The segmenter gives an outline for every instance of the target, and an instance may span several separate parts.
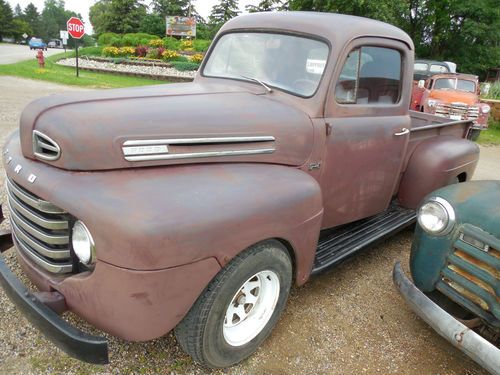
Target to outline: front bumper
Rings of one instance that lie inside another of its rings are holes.
[[[500,350],[482,337],[461,323],[441,308],[429,298],[412,283],[404,273],[399,262],[394,265],[393,274],[393,280],[396,287],[415,313],[430,325],[434,330],[480,365],[493,374],[500,374]]]
[[[83,361],[96,364],[108,364],[108,344],[105,338],[87,334],[84,332],[73,327],[60,317],[50,308],[41,301],[36,293],[30,293],[11,271],[4,261],[0,255],[0,284],[11,300],[30,322],[37,328],[52,342],[58,347],[69,355]],[[0,253],[12,247],[12,238],[8,235],[7,231],[3,231],[0,235]],[[0,222],[3,217],[0,205]]]

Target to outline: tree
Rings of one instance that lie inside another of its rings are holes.
[[[129,33],[138,32],[141,20],[147,15],[146,6],[138,0],[111,0],[110,3],[108,18],[108,26],[106,31],[120,33]]]
[[[156,13],[148,14],[141,20],[139,27],[139,31],[148,34],[161,36],[165,36],[166,32],[166,23],[165,18]]]
[[[257,5],[248,5],[244,8],[249,12],[252,13],[256,12],[260,12],[279,11],[288,10],[288,1],[278,0],[263,0]]]
[[[238,7],[238,0],[221,0],[217,5],[213,6],[211,13],[209,17],[209,24],[213,25],[219,28],[226,22],[231,19],[235,17],[239,14]]]
[[[13,19],[13,13],[10,4],[3,0],[0,0],[0,37],[10,36],[12,35]]]
[[[98,36],[99,35],[109,30],[109,16],[111,9],[111,0],[100,0],[95,2],[95,4],[90,7],[89,12],[89,18],[94,30],[94,34]]]
[[[37,36],[40,35],[41,28],[40,25],[41,20],[40,19],[40,14],[39,14],[37,9],[33,3],[29,3],[26,7],[24,11],[24,14],[23,19],[27,22],[30,27],[32,31],[32,34],[28,33],[29,35],[33,35]]]
[[[15,18],[22,18],[23,16],[23,12],[21,6],[17,3],[14,9],[14,10],[13,14]]]
[[[33,31],[28,23],[24,20],[18,17],[13,19],[12,26],[12,35],[16,41],[24,40],[23,39],[23,34],[32,35],[33,35]]]
[[[166,16],[188,16],[189,11],[189,7],[191,2],[190,0],[152,0],[151,5],[153,12],[159,14],[164,20]]]

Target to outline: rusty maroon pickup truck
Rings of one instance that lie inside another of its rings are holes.
[[[288,12],[245,15],[231,20],[222,28],[208,52],[193,83],[167,85],[50,96],[31,103],[22,113],[19,130],[7,140],[3,153],[12,235],[3,233],[2,250],[9,248],[12,237],[19,263],[38,291],[28,291],[1,260],[0,281],[5,291],[32,322],[67,353],[86,362],[107,363],[108,351],[106,339],[83,333],[57,315],[69,310],[103,331],[126,340],[146,342],[174,330],[180,345],[198,362],[210,367],[227,367],[251,355],[272,330],[283,310],[292,284],[303,285],[310,276],[344,260],[361,249],[413,223],[420,199],[441,186],[471,179],[480,154],[477,146],[465,138],[471,121],[450,121],[436,116],[409,111],[412,83],[414,48],[409,36],[397,28],[374,20],[333,14]]]

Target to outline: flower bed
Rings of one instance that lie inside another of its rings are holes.
[[[95,58],[86,58],[78,60],[80,69],[85,70],[137,76],[170,81],[175,82],[192,81],[196,73],[196,70],[183,70],[177,66],[162,62],[155,64],[144,62],[137,64],[133,61],[114,62],[113,59]],[[74,67],[76,64],[75,58],[61,59],[57,63],[61,65]]]

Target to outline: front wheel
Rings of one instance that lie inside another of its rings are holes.
[[[227,367],[239,362],[251,355],[268,336],[277,322],[287,301],[292,279],[292,263],[288,252],[280,242],[272,240],[253,246],[233,259],[212,281],[180,324],[175,328],[175,335],[182,348],[197,362],[208,367],[217,368]]]

